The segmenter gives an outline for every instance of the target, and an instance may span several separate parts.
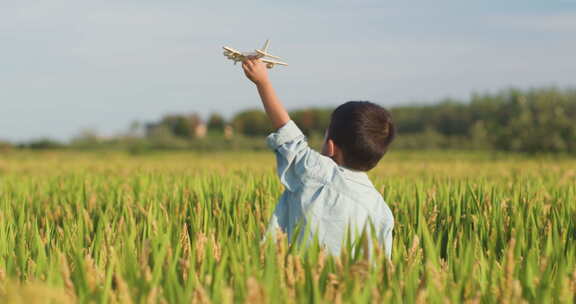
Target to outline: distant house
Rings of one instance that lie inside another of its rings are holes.
[[[227,124],[224,128],[224,137],[229,139],[233,137],[234,135],[234,131],[232,126],[228,125]]]
[[[7,151],[11,150],[13,147],[11,143],[4,141],[0,141],[0,152]]]
[[[194,133],[196,138],[203,138],[206,136],[207,132],[207,127],[205,123],[200,123],[196,125],[194,129]]]

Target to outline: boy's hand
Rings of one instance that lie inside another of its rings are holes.
[[[266,65],[258,59],[248,59],[243,62],[242,67],[247,78],[251,80],[254,84],[259,85],[265,83],[269,81]]]

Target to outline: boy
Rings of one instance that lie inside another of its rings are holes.
[[[360,232],[373,226],[380,245],[384,245],[386,255],[390,259],[392,242],[393,215],[380,194],[374,187],[365,172],[375,167],[386,151],[394,137],[394,128],[390,115],[384,108],[369,102],[348,102],[338,107],[332,114],[330,125],[326,133],[321,154],[309,148],[305,137],[292,120],[276,95],[268,77],[265,65],[257,59],[250,59],[243,62],[243,69],[246,75],[256,86],[267,114],[271,121],[276,132],[269,135],[267,139],[268,145],[275,151],[279,177],[286,189],[276,207],[268,227],[268,233],[273,235],[277,229],[281,229],[291,239],[297,225],[301,223],[308,228],[309,234],[305,237],[309,240],[317,233],[320,244],[326,247],[332,255],[338,256],[349,229],[353,232]]]

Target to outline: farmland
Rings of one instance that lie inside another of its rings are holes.
[[[451,152],[412,152],[392,151],[370,175],[394,213],[396,219],[392,260],[388,262],[379,251],[371,263],[357,250],[347,250],[335,260],[318,247],[288,246],[286,240],[262,242],[268,220],[283,189],[274,173],[275,165],[272,153],[255,152],[198,154],[180,152],[160,153],[134,156],[117,152],[24,152],[0,154],[0,302],[53,303],[93,302],[98,303],[234,303],[372,302],[487,303],[553,302],[572,303],[576,302],[576,159],[560,157],[529,157],[517,155]]]

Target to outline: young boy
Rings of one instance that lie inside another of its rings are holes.
[[[277,229],[281,229],[291,240],[296,227],[300,223],[307,227],[308,236],[299,235],[310,240],[316,232],[320,243],[333,255],[338,256],[349,229],[353,232],[361,233],[366,227],[368,234],[373,226],[380,245],[384,245],[386,255],[390,258],[392,243],[393,215],[381,195],[375,188],[365,172],[375,167],[387,150],[394,137],[394,128],[389,112],[379,106],[369,102],[348,102],[336,108],[332,114],[330,125],[326,133],[321,154],[309,148],[305,137],[290,117],[275,93],[269,79],[265,65],[257,59],[250,59],[243,62],[243,68],[246,75],[256,86],[267,114],[271,121],[276,132],[269,135],[267,139],[268,144],[276,153],[278,174],[285,190],[276,207],[268,227],[268,233],[273,235]]]

